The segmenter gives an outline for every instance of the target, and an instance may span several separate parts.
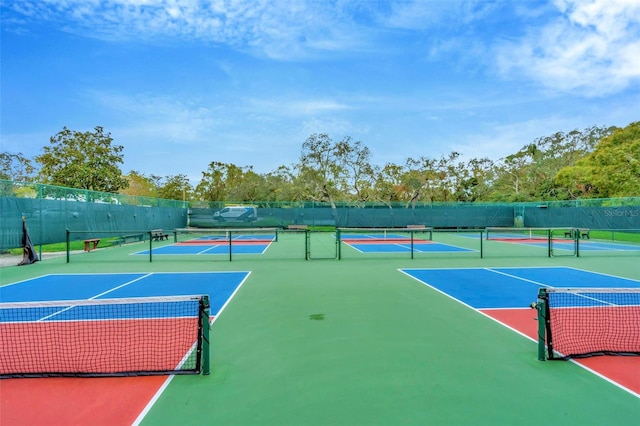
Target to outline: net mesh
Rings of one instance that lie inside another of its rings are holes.
[[[586,234],[583,230],[578,240],[579,252],[579,257],[592,256],[613,256],[617,257],[622,256],[638,256],[640,253],[640,230],[636,229],[621,230],[611,229],[606,230],[596,229],[588,229]]]
[[[432,229],[428,227],[421,227],[419,228],[338,228],[337,232],[337,236],[340,241],[351,244],[365,244],[388,243],[410,243],[412,239],[415,242],[428,241],[432,241]]]
[[[174,230],[174,242],[184,245],[195,245],[202,244],[206,245],[213,244],[229,244],[236,245],[277,242],[279,229],[275,228],[241,228],[237,229],[195,228],[184,228]]]
[[[428,246],[434,246],[432,239],[432,228],[420,225],[416,225],[405,228],[337,228],[335,235],[337,252],[337,258],[341,259],[352,256],[364,256],[368,255],[381,256],[385,255],[400,256],[408,255],[412,258],[419,252],[427,251]]]
[[[546,228],[519,228],[497,227],[489,227],[485,229],[486,240],[489,240],[505,242],[548,242],[550,235],[550,229]]]
[[[0,303],[0,378],[17,377],[159,375],[164,374],[199,374],[201,365],[203,314],[205,307],[204,298],[200,296],[179,296],[118,299],[36,302]]]
[[[546,298],[547,307],[546,311],[547,346],[549,359],[560,359],[575,358],[599,355],[640,355],[640,288],[622,289],[605,289],[583,288],[581,289],[544,289],[542,299]]]

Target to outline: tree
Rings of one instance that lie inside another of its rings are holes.
[[[373,199],[383,203],[390,208],[393,207],[391,203],[399,201],[401,198],[402,185],[401,187],[401,178],[403,170],[403,166],[392,163],[387,163],[381,168],[375,168],[374,171],[375,181],[372,189]]]
[[[110,133],[104,133],[103,128],[97,125],[93,132],[85,132],[73,131],[65,127],[56,135],[50,138],[50,145],[44,147],[44,154],[38,156],[34,159],[42,166],[39,175],[42,182],[53,185],[107,192],[114,192],[127,187],[128,183],[118,165],[123,162],[123,147],[119,145],[112,145],[112,139]]]
[[[343,193],[348,198],[352,198],[356,201],[365,201],[371,197],[371,190],[375,181],[374,168],[370,163],[371,152],[368,147],[364,146],[360,141],[352,142],[351,137],[345,137],[342,141],[335,144],[335,157],[340,163],[341,171],[340,185]]]
[[[242,184],[246,177],[247,173],[253,173],[250,167],[240,167],[234,164],[230,164],[214,161],[209,164],[208,170],[202,173],[202,178],[196,187],[196,192],[199,198],[206,201],[248,201],[248,195],[242,191]]]
[[[465,165],[456,161],[460,158],[460,153],[453,151],[447,156],[442,156],[435,164],[435,168],[430,174],[431,184],[432,188],[431,193],[431,201],[444,201],[442,202],[457,201],[456,197],[459,192],[464,178],[464,174],[461,170]]]
[[[7,152],[2,152],[0,155],[0,179],[11,180],[15,181],[28,182],[32,180],[34,176],[35,169],[30,159],[24,157],[22,153],[15,154]]]
[[[474,158],[468,161],[466,168],[468,174],[462,184],[462,190],[464,193],[464,201],[472,201],[487,200],[487,199],[492,187],[495,175],[495,166],[492,160],[486,158]]]
[[[431,181],[434,174],[435,160],[425,157],[421,157],[417,159],[410,157],[406,160],[404,170],[401,177],[401,185],[400,200],[406,202],[406,208],[414,207],[417,202],[426,198],[429,202],[433,201]]]
[[[327,202],[335,209],[335,199],[363,201],[370,197],[370,193],[375,181],[374,168],[369,164],[370,150],[359,141],[353,142],[350,137],[345,137],[342,141],[335,143],[328,134],[313,134],[302,144],[302,152],[299,165],[299,179],[306,198],[312,200]]]
[[[294,172],[290,167],[282,165],[274,171],[264,175],[263,187],[262,191],[265,195],[262,201],[275,201],[279,202],[286,201],[303,201],[304,199],[302,189],[295,184],[296,180],[296,176]]]
[[[238,200],[245,202],[268,201],[271,197],[269,190],[266,186],[266,182],[265,177],[255,172],[250,168],[246,168],[243,172],[241,177],[230,191],[230,195],[231,199]]]
[[[493,199],[499,201],[527,201],[526,193],[523,193],[527,187],[527,173],[528,167],[531,163],[531,154],[536,145],[530,144],[520,150],[518,153],[510,155],[501,160],[496,166],[496,173],[497,177],[493,187]]]
[[[592,126],[581,131],[575,130],[568,133],[557,132],[549,136],[538,138],[534,142],[527,144],[516,153],[508,156],[501,160],[496,167],[497,178],[495,184],[492,198],[505,201],[519,201],[564,199],[569,198],[568,189],[560,187],[554,179],[557,173],[564,167],[573,165],[580,159],[592,151],[601,139],[611,134],[616,127],[602,127]]]
[[[637,196],[640,192],[640,121],[629,124],[625,129],[618,129],[601,141],[594,151],[576,163],[575,166],[563,168],[556,176],[556,181],[561,185],[567,188],[573,197],[585,196],[590,197],[618,197]]]
[[[124,176],[128,183],[127,187],[119,191],[119,193],[127,195],[137,196],[156,197],[157,195],[158,185],[161,178],[157,176],[152,175],[148,177],[136,171],[130,171],[129,174]]]
[[[405,202],[407,207],[414,207],[417,202],[424,201],[431,203],[437,201],[451,201],[461,189],[463,175],[459,169],[464,166],[456,162],[460,154],[454,151],[447,156],[441,156],[439,160],[423,156],[416,159],[409,157],[406,161],[400,179],[398,195],[400,200]]]
[[[172,176],[167,176],[164,183],[158,187],[157,192],[159,198],[175,200],[186,200],[191,198],[193,190],[193,188],[186,175],[182,174]]]
[[[338,194],[336,186],[341,174],[341,169],[339,164],[336,160],[335,149],[334,143],[328,134],[313,134],[302,144],[302,151],[299,168],[300,171],[299,176],[304,184],[304,192],[306,197],[311,200],[328,202],[332,208],[336,207],[335,202],[335,198]]]

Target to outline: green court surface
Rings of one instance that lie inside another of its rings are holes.
[[[489,257],[448,254],[423,255],[413,259],[403,255],[346,255],[344,259],[305,260],[297,238],[288,249],[286,236],[272,247],[283,252],[269,257],[269,249],[263,256],[190,258],[175,256],[149,258],[130,254],[147,249],[144,242],[73,255],[69,264],[64,257],[20,267],[8,267],[0,269],[2,285],[48,274],[124,272],[242,271],[252,272],[211,327],[211,376],[175,376],[138,410],[134,421],[144,425],[580,425],[637,425],[640,418],[640,396],[573,362],[537,361],[536,342],[479,312],[399,272],[405,268],[450,268],[564,266],[640,280],[639,256],[548,257],[543,254],[510,256],[510,247],[492,250]],[[70,410],[87,414],[74,417],[75,424],[105,424],[105,413],[120,410],[106,390],[89,410],[67,401]],[[34,390],[55,379],[7,379],[0,381],[0,395],[3,401],[11,400],[11,383],[28,380]],[[51,425],[47,403],[32,407]],[[67,386],[78,386],[96,379],[68,379]],[[640,363],[634,362],[627,374],[640,376]],[[531,329],[537,329],[535,310],[531,310]],[[1,425],[13,424],[0,415]],[[468,239],[471,249],[478,242]]]

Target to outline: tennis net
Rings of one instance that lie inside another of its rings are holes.
[[[545,254],[549,257],[556,256],[575,256],[577,252],[577,241],[575,237],[573,228],[519,228],[497,227],[487,227],[485,230],[485,240],[500,243],[512,243],[508,253],[512,255],[520,251],[523,255]]]
[[[421,241],[432,241],[432,228],[428,227],[421,227],[419,228],[337,228],[336,235],[339,241],[356,244],[379,243],[408,243],[412,240]]]
[[[545,348],[547,359],[559,359],[578,358],[601,355],[640,355],[640,288],[571,288],[567,289],[549,288],[540,288],[538,296],[538,301],[535,305],[538,311],[539,333],[538,358],[545,360]]]
[[[163,297],[0,303],[0,378],[75,376],[86,377],[209,373],[208,339],[209,329],[209,296],[172,296]]]
[[[503,242],[547,242],[550,238],[551,229],[547,228],[519,228],[497,227],[486,227],[485,232],[486,240],[491,240]]]
[[[352,253],[365,254],[369,253],[398,254],[404,254],[409,253],[412,259],[417,251],[417,247],[432,243],[433,232],[432,228],[419,225],[403,228],[337,228],[335,236],[336,240],[337,258],[342,260],[348,252]],[[348,250],[342,250],[343,244]]]
[[[195,245],[200,244],[229,244],[236,245],[278,242],[278,228],[241,228],[235,229],[213,228],[181,228],[174,231],[174,243],[191,244]]]

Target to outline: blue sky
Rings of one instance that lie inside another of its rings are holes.
[[[372,164],[403,163],[409,157],[439,157],[457,150],[465,159],[485,157],[498,160],[540,137],[592,126],[625,126],[640,119],[640,0],[477,1],[267,0],[3,0],[2,5],[1,62],[1,150],[33,158],[63,126],[84,132],[100,125],[113,136],[114,144],[125,146],[123,170],[163,176],[185,174],[196,184],[212,160],[252,167],[261,174],[298,161],[303,143],[313,133],[328,133],[336,142],[348,136],[372,149]]]

